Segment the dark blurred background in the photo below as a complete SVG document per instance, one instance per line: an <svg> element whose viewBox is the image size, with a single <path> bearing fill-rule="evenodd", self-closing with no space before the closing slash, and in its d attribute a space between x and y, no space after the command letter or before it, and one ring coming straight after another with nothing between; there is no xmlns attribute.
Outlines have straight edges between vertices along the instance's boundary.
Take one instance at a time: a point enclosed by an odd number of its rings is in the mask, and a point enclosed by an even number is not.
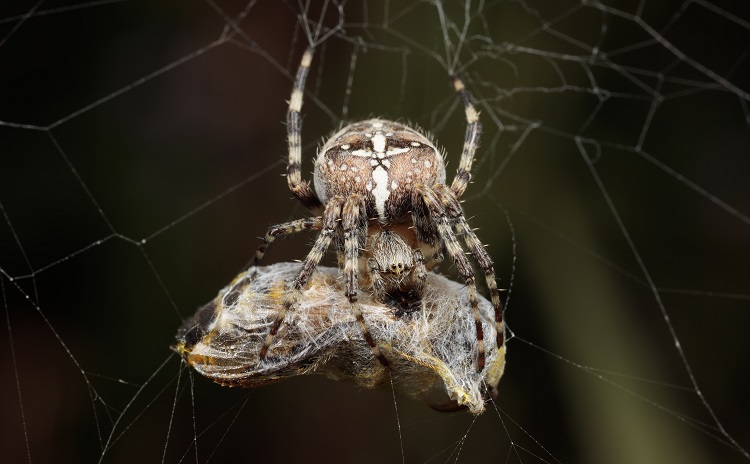
<svg viewBox="0 0 750 464"><path fill-rule="evenodd" d="M401 462L402 445L406 462L747 462L750 417L747 328L750 324L749 158L750 12L746 7L690 2L613 2L612 8L575 2L473 2L457 61L481 112L486 131L463 207L492 254L508 302L506 318L513 333L499 399L482 417L438 413L408 399L393 397L310 376L252 390L225 389L186 371L168 348L181 321L217 294L249 260L267 226L307 214L291 197L283 175L286 152L284 118L293 74L307 41L300 20L305 16L315 28L323 1L302 14L297 2L104 2L71 9L71 1L14 1L0 7L0 259L4 322L0 326L0 452L8 462L179 462L244 460L266 462ZM304 106L304 172L309 180L316 145L343 122L375 115L409 121L430 131L447 152L449 177L456 171L465 124L443 64L457 49L445 50L440 16L433 4L418 2L348 2L339 11L333 3L322 16L326 27L341 26L317 53ZM300 260L309 249L311 235L274 246L267 262ZM466 12L459 2L443 9L451 43L459 44ZM229 31L224 17L241 20Z"/></svg>

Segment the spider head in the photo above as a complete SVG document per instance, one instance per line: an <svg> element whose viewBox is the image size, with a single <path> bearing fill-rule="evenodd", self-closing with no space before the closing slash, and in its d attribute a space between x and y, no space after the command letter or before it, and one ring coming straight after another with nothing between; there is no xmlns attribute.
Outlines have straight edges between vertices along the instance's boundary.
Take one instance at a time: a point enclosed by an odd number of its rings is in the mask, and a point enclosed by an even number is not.
<svg viewBox="0 0 750 464"><path fill-rule="evenodd" d="M413 252L400 236L396 233L390 230L372 233L369 238L370 242L369 247L372 254L372 258L376 262L381 273L397 284L409 275L414 266Z"/></svg>
<svg viewBox="0 0 750 464"><path fill-rule="evenodd" d="M411 195L413 186L420 184L431 186L437 183L445 183L445 168L442 156L429 139L419 132L403 124L379 119L371 119L350 124L333 135L320 149L315 165L314 182L316 193L324 204L333 196L347 197L356 193L365 198L368 218L379 218L381 223L399 222L411 212Z"/></svg>

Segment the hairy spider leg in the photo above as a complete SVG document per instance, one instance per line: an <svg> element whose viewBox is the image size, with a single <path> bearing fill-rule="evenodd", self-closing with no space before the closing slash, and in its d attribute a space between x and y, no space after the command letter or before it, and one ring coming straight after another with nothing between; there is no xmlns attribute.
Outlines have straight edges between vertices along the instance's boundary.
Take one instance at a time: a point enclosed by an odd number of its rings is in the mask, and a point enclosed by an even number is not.
<svg viewBox="0 0 750 464"><path fill-rule="evenodd" d="M321 216L310 217L270 226L264 238L262 243L257 250L250 265L256 265L260 263L271 245L277 239L296 234L303 231L310 230L321 230L323 226L323 220Z"/></svg>
<svg viewBox="0 0 750 464"><path fill-rule="evenodd" d="M435 224L439 238L444 244L448 254L452 259L467 288L468 297L474 319L477 339L477 371L482 371L485 363L484 335L478 305L476 283L471 265L454 233L441 201L433 189L422 185L416 185L412 194L412 203L415 207L423 203L430 217L431 221Z"/></svg>
<svg viewBox="0 0 750 464"><path fill-rule="evenodd" d="M342 211L341 225L343 230L345 259L344 263L345 289L345 295L348 299L361 331L373 353L383 366L388 367L389 363L374 340L366 324L358 301L359 281L359 262L360 250L365 248L368 229L368 223L364 199L361 195L353 194L347 198Z"/></svg>
<svg viewBox="0 0 750 464"><path fill-rule="evenodd" d="M468 186L471 179L471 173L474 156L479 144L481 129L481 124L479 120L479 115L471 101L471 96L461 80L458 77L452 76L452 82L455 90L464 106L467 125L464 144L458 169L452 183L451 188L456 198L460 198Z"/></svg>
<svg viewBox="0 0 750 464"><path fill-rule="evenodd" d="M420 296L423 292L426 279L427 272L425 264L425 259L423 254L421 250L417 249L413 252L414 262L414 269L413 271L416 278L415 281L416 285L415 289Z"/></svg>
<svg viewBox="0 0 750 464"><path fill-rule="evenodd" d="M305 207L318 214L323 208L322 203L308 182L301 180L301 139L302 119L300 114L303 102L305 84L314 53L314 49L310 46L304 53L297 71L287 113L287 128L288 150L287 180L290 189L294 195Z"/></svg>
<svg viewBox="0 0 750 464"><path fill-rule="evenodd" d="M299 302L303 289L313 274L318 264L329 247L336 231L341 214L341 209L344 203L343 197L334 197L327 204L324 210L322 218L323 226L311 250L306 257L301 268L297 274L290 290L286 295L280 311L275 319L260 351L260 360L265 359L268 350L288 311Z"/></svg>
<svg viewBox="0 0 750 464"><path fill-rule="evenodd" d="M375 259L371 258L367 260L367 265L371 283L371 288L374 299L378 301L384 301L385 295L385 282L381 274L381 271L378 264Z"/></svg>
<svg viewBox="0 0 750 464"><path fill-rule="evenodd" d="M467 222L459 202L450 189L443 185L436 185L434 189L441 201L457 235L463 236L464 242L474 257L479 267L484 272L486 284L490 293L495 315L496 341L498 349L503 346L505 340L504 335L503 310L500 298L500 293L497 286L493 262L487 251Z"/></svg>

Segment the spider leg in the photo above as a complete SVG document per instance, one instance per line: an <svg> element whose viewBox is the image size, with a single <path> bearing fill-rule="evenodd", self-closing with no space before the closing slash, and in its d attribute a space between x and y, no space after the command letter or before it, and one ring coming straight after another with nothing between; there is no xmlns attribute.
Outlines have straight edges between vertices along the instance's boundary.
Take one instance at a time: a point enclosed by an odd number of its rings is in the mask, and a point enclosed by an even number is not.
<svg viewBox="0 0 750 464"><path fill-rule="evenodd" d="M423 254L419 249L413 251L414 267L413 274L413 278L415 289L420 296L423 294L424 284L426 280L427 270L426 271L425 260Z"/></svg>
<svg viewBox="0 0 750 464"><path fill-rule="evenodd" d="M498 348L502 347L505 341L504 336L503 310L501 305L500 294L497 286L493 262L485 248L467 222L459 202L451 190L444 185L436 185L434 189L440 198L456 232L462 236L467 247L471 252L480 268L484 273L495 315L495 323L497 336L496 341Z"/></svg>
<svg viewBox="0 0 750 464"><path fill-rule="evenodd" d="M485 362L484 335L478 306L476 285L472 267L454 233L441 201L434 190L423 185L418 185L413 189L412 198L412 204L423 203L429 213L431 220L435 223L439 237L443 242L458 271L465 283L468 293L468 297L474 319L477 339L478 356L477 363L477 370L482 372Z"/></svg>
<svg viewBox="0 0 750 464"><path fill-rule="evenodd" d="M425 243L431 246L436 246L438 250L442 248L442 243L436 243L437 230L434 222L430 220L430 215L424 204L420 201L419 203L412 202L412 209L411 214L415 232L416 238L418 242ZM435 261L439 257L436 255L431 258L431 261ZM442 257L439 258L442 262Z"/></svg>
<svg viewBox="0 0 750 464"><path fill-rule="evenodd" d="M320 230L323 226L323 218L319 216L317 217L311 217L274 225L268 229L262 243L257 250L251 265L256 265L260 263L270 246L276 239L308 230Z"/></svg>
<svg viewBox="0 0 750 464"><path fill-rule="evenodd" d="M468 186L471 179L471 171L475 153L478 148L481 130L481 124L479 121L479 114L473 105L471 96L461 80L457 77L453 76L452 81L454 88L458 95L465 109L465 113L467 125L462 154L457 172L452 183L451 188L456 198L460 198Z"/></svg>
<svg viewBox="0 0 750 464"><path fill-rule="evenodd" d="M345 256L344 271L346 286L345 294L348 299L361 331L375 356L383 366L388 367L389 363L374 340L366 324L358 301L359 261L360 249L364 248L367 235L367 218L364 200L359 194L354 194L348 197L343 207L341 224L344 236L344 252Z"/></svg>
<svg viewBox="0 0 750 464"><path fill-rule="evenodd" d="M367 260L367 264L368 272L370 277L372 290L374 299L381 302L384 300L385 294L385 281L381 275L381 271L375 259L371 258Z"/></svg>
<svg viewBox="0 0 750 464"><path fill-rule="evenodd" d="M322 229L311 250L306 257L294 281L290 290L286 295L281 308L269 332L266 337L259 356L261 360L265 359L268 350L286 315L299 301L302 294L302 290L308 282L325 252L329 247L338 226L338 221L341 216L341 209L344 202L343 197L333 197L326 206L322 218Z"/></svg>
<svg viewBox="0 0 750 464"><path fill-rule="evenodd" d="M308 182L301 180L301 136L302 120L300 112L302 107L305 84L314 53L314 49L310 47L304 53L297 71L287 113L288 164L287 169L287 177L289 188L298 200L307 208L317 213L323 208L322 203L310 186Z"/></svg>

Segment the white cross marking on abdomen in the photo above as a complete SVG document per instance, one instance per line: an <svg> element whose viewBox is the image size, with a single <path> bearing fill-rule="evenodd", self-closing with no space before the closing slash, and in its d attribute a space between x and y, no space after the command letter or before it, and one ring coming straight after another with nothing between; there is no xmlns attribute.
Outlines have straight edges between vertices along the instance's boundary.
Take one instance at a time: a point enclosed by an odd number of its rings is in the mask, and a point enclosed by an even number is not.
<svg viewBox="0 0 750 464"><path fill-rule="evenodd" d="M378 165L372 172L372 175L375 185L372 190L372 193L375 199L376 207L380 219L385 221L385 203L389 196L390 192L388 189L388 173L382 165Z"/></svg>

